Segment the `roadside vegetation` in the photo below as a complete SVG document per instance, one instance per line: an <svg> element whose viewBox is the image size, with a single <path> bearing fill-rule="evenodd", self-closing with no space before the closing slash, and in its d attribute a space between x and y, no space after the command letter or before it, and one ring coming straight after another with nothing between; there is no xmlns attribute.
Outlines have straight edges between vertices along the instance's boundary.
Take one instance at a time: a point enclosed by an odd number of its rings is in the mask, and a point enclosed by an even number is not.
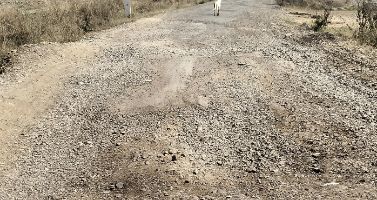
<svg viewBox="0 0 377 200"><path fill-rule="evenodd" d="M93 31L107 28L128 21L124 14L124 9L123 0L82 0L78 1L62 0L50 0L45 4L32 5L29 1L25 0L29 6L21 6L12 4L6 5L0 5L0 74L5 72L7 68L11 63L11 51L23 45L28 44L44 42L69 42L78 40L87 33ZM185 5L203 3L210 0L133 0L133 7L134 17L138 17L172 7L177 7Z"/></svg>
<svg viewBox="0 0 377 200"><path fill-rule="evenodd" d="M352 0L276 0L277 4L281 6L297 6L306 7L314 9L323 9L328 8L329 4L330 5L334 7L342 7L345 5L349 4L351 1Z"/></svg>
<svg viewBox="0 0 377 200"><path fill-rule="evenodd" d="M349 39L357 39L360 43L370 45L377 47L377 1L369 0L359 0L355 1L347 0L276 0L277 4L291 8L297 11L289 13L302 17L303 16L308 20L301 20L304 24L310 21L309 26L312 30L329 32ZM297 10L302 10L305 9L305 11L298 12ZM323 12L323 14L318 14L318 12Z"/></svg>
<svg viewBox="0 0 377 200"><path fill-rule="evenodd" d="M374 46L377 47L377 3L374 3L370 0L363 0L358 2L357 9L357 18L359 26L358 32L356 34L357 38L363 43L366 43Z"/></svg>
<svg viewBox="0 0 377 200"><path fill-rule="evenodd" d="M315 31L319 31L326 27L327 26L329 22L329 18L334 5L333 6L334 2L329 0L327 1L323 1L321 5L322 9L324 10L323 15L319 15L314 18L316 18L314 22L314 24L312 28Z"/></svg>

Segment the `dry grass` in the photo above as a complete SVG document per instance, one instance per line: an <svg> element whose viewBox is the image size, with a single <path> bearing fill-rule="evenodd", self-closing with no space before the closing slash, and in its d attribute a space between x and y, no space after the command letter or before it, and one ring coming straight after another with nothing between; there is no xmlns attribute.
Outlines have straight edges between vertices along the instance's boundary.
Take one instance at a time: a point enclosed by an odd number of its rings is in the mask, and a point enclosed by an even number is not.
<svg viewBox="0 0 377 200"><path fill-rule="evenodd" d="M36 1L41 8L35 9L38 6L33 6L29 0L24 0L26 4L16 5L1 5L0 18L0 74L5 71L5 66L10 64L9 51L25 44L38 43L43 41L56 42L64 42L75 41L82 37L85 33L96 30L107 28L125 21L123 0L82 0L78 1L70 0L51 0L40 2ZM171 7L177 7L185 5L202 3L210 0L140 0L134 1L133 9L134 15L139 16Z"/></svg>
<svg viewBox="0 0 377 200"><path fill-rule="evenodd" d="M313 9L323 9L325 5L329 4L330 3L334 6L332 7L338 8L346 6L352 4L353 1L351 0L276 0L277 3L282 6L296 6L305 7Z"/></svg>
<svg viewBox="0 0 377 200"><path fill-rule="evenodd" d="M123 6L121 0L111 0L107 1L95 0L87 0L79 2L73 1L51 2L50 6L37 10L32 10L22 9L15 6L10 6L0 12L0 64L4 65L9 62L9 57L7 53L11 50L25 44L36 43L43 41L64 42L74 41L80 38L87 32L111 26L114 19L122 17L122 12ZM2 69L0 73L5 71Z"/></svg>
<svg viewBox="0 0 377 200"><path fill-rule="evenodd" d="M333 10L329 19L329 24L322 31L330 33L338 36L344 39L349 40L356 40L362 44L365 44L377 47L377 3L371 3L367 0L360 0L358 6L356 5L355 10L343 9ZM288 21L297 25L305 24L312 25L314 21L313 16L320 15L320 11L315 9L311 9L306 7L294 7L290 6L285 8L290 15L287 20Z"/></svg>
<svg viewBox="0 0 377 200"><path fill-rule="evenodd" d="M329 23L322 31L331 33L340 37L348 40L350 39L354 39L354 35L358 27L356 12L349 10L333 10L329 19ZM295 7L295 8L290 7L285 9L287 13L303 13L306 15L298 15L292 14L288 15L287 20L286 18L287 23L290 23L295 26L299 26L303 24L307 24L312 27L314 22L313 16L321 15L323 11L312 9Z"/></svg>

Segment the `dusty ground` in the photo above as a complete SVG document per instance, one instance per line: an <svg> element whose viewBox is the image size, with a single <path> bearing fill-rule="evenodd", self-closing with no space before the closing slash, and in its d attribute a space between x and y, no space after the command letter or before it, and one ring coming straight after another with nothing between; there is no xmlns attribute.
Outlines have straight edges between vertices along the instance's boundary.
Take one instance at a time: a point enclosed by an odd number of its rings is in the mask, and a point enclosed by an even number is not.
<svg viewBox="0 0 377 200"><path fill-rule="evenodd" d="M246 0L224 1L220 17L212 17L212 4L206 4L144 19L109 30L94 34L79 42L64 44L30 45L19 52L14 71L0 77L0 199L376 199L377 147L376 117L377 101L376 51L342 42L332 35L307 31L286 22L286 12L268 1Z"/></svg>

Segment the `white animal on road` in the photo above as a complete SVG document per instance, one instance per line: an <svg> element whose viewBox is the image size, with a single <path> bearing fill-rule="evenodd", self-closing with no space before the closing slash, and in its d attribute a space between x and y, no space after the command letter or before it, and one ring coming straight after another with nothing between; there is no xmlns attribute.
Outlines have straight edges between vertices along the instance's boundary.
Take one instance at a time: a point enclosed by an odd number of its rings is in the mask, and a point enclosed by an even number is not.
<svg viewBox="0 0 377 200"><path fill-rule="evenodd" d="M219 16L221 4L221 0L216 0L214 4L214 16L217 16L215 15Z"/></svg>

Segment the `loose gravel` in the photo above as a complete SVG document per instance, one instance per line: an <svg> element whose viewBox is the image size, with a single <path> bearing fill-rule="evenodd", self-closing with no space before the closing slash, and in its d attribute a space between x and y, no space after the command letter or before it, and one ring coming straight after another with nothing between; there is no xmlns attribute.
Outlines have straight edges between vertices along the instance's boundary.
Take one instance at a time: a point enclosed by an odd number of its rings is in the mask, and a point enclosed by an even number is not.
<svg viewBox="0 0 377 200"><path fill-rule="evenodd" d="M317 33L291 26L284 22L284 12L267 1L253 1L238 0L223 3L221 17L212 17L212 4L206 4L144 19L93 35L77 43L102 47L93 60L87 61L85 67L81 67L64 82L64 90L55 98L54 105L31 126L24 129L18 143L28 148L19 156L17 163L17 175L0 177L0 199L315 199L376 199L377 145L377 79L375 54L366 54L359 49L347 46L345 42L328 34Z"/></svg>

